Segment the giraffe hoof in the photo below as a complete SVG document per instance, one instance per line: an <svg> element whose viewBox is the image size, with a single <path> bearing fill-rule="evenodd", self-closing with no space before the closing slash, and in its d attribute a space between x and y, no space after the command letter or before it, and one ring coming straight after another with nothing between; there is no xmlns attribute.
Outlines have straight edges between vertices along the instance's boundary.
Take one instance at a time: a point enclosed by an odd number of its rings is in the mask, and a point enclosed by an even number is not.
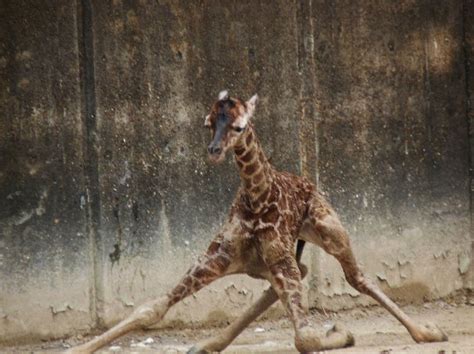
<svg viewBox="0 0 474 354"><path fill-rule="evenodd" d="M341 347L347 347L354 346L355 344L355 340L351 332L346 329L343 325L336 323L331 329L327 331L326 336L329 339L334 338L335 340L339 339L339 343L343 344L342 345Z"/></svg>
<svg viewBox="0 0 474 354"><path fill-rule="evenodd" d="M430 322L423 326L422 326L418 333L413 336L414 340L419 343L428 342L439 342L448 341L448 336L435 324Z"/></svg>
<svg viewBox="0 0 474 354"><path fill-rule="evenodd" d="M316 332L313 328L308 327L300 328L296 334L295 341L295 346L299 353L309 353L315 351L319 351L325 349L321 342L321 341Z"/></svg>
<svg viewBox="0 0 474 354"><path fill-rule="evenodd" d="M188 350L187 353L188 354L210 354L212 353L204 349L202 349L196 346L194 346Z"/></svg>
<svg viewBox="0 0 474 354"><path fill-rule="evenodd" d="M340 325L336 325L327 332L326 336L318 337L317 333L312 327L306 327L299 329L295 338L295 348L301 353L311 353L309 352L328 350L351 346L355 344L354 338L350 332Z"/></svg>

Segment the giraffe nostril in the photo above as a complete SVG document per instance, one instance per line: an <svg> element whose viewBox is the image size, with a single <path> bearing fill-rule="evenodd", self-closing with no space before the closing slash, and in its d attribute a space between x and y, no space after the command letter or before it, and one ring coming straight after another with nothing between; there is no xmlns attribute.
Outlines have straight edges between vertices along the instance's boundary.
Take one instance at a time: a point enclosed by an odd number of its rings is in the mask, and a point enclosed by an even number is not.
<svg viewBox="0 0 474 354"><path fill-rule="evenodd" d="M208 152L211 154L220 154L222 152L222 148L218 146L215 146L211 144L211 145L208 146Z"/></svg>

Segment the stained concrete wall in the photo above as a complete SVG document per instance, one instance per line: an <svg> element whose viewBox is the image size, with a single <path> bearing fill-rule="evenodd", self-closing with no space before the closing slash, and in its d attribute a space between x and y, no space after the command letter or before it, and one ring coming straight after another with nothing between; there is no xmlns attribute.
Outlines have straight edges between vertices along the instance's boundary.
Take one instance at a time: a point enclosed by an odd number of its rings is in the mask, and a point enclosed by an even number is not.
<svg viewBox="0 0 474 354"><path fill-rule="evenodd" d="M66 1L37 4L33 1L11 2L2 1L0 7L1 20L0 31L0 230L0 336L2 340L29 335L46 337L86 326L91 323L90 270L90 251L85 210L87 203L84 173L84 127L81 111L81 102L75 4Z"/></svg>
<svg viewBox="0 0 474 354"><path fill-rule="evenodd" d="M453 1L433 6L427 1L406 1L389 5L359 1L111 1L44 2L0 1L0 167L0 341L14 341L25 338L58 336L115 322L143 300L167 291L204 248L223 220L239 182L232 160L216 167L206 163L208 132L202 129L203 118L216 93L224 87L245 98L258 91L261 99L256 118L257 130L269 157L277 168L306 174L326 192L350 230L357 255L367 273L398 299L409 301L440 297L473 284L468 272L471 261L470 153L469 127L473 126L468 101L472 94L472 27L470 2ZM236 276L222 279L172 310L167 319L189 325L205 321L221 321L237 314L260 293L265 283ZM311 266L309 304L335 308L354 306L356 293L348 288L335 261L309 246L305 257Z"/></svg>
<svg viewBox="0 0 474 354"><path fill-rule="evenodd" d="M349 227L356 252L364 268L395 298L418 300L443 296L461 288L469 266L471 252L469 178L469 151L466 86L466 56L463 42L464 28L463 3L453 1L434 4L429 1L406 1L383 5L359 1L313 2L315 64L317 76L321 119L318 126L319 166L320 185L329 191L332 201ZM324 255L316 258L320 286L315 290L317 298L325 295L333 299L327 304L346 306L346 293L356 296L336 269L334 261Z"/></svg>

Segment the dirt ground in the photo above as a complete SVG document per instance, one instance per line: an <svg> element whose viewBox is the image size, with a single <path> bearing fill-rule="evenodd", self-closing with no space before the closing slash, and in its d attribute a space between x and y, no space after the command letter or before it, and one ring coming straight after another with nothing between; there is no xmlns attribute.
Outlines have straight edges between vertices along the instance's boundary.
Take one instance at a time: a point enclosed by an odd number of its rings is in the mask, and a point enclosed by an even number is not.
<svg viewBox="0 0 474 354"><path fill-rule="evenodd" d="M407 306L403 309L420 323L435 322L449 335L449 342L424 344L416 344L400 324L385 311L378 307L357 309L336 313L321 313L314 311L311 316L314 324L321 324L321 333L331 327L335 322L343 324L353 333L356 339L355 347L332 351L331 353L433 353L439 354L458 353L474 353L474 304L472 300L465 304L451 304L444 301L439 301L418 306ZM219 328L146 331L127 336L118 340L110 346L99 352L104 353L118 352L123 353L185 353L195 342L219 332ZM293 344L293 331L287 319L256 322L246 329L224 353L296 353ZM80 336L74 338L21 346L0 348L1 353L29 352L58 352L87 339Z"/></svg>

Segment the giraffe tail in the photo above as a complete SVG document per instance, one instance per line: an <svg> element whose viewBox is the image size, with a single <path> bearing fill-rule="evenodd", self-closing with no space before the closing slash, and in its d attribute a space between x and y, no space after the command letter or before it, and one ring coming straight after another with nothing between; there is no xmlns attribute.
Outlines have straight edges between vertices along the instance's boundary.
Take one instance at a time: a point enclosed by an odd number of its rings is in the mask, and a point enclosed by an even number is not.
<svg viewBox="0 0 474 354"><path fill-rule="evenodd" d="M305 245L305 241L300 239L297 240L296 251L296 259L297 263L300 263L303 251Z"/></svg>

